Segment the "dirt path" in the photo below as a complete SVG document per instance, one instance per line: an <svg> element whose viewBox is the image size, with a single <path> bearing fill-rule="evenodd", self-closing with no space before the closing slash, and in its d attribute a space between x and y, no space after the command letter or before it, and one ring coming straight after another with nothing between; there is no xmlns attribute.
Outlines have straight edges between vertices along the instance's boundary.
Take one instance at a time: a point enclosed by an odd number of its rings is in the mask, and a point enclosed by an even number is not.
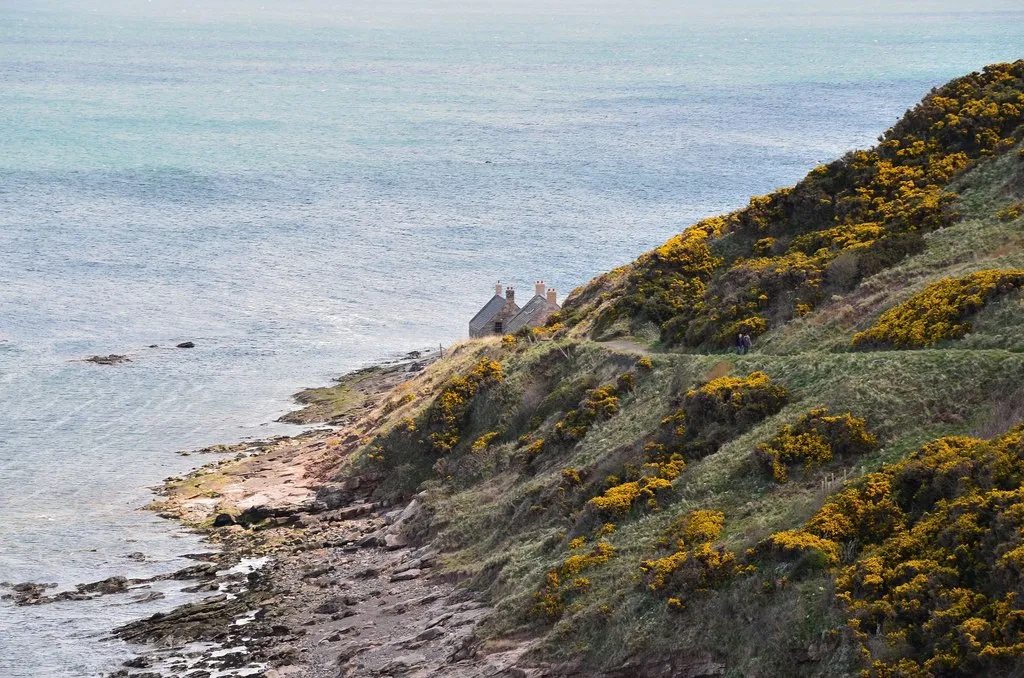
<svg viewBox="0 0 1024 678"><path fill-rule="evenodd" d="M627 338L621 338L607 341L595 342L599 345L608 347L620 352L631 353L646 355L657 353L649 347L633 339Z"/></svg>

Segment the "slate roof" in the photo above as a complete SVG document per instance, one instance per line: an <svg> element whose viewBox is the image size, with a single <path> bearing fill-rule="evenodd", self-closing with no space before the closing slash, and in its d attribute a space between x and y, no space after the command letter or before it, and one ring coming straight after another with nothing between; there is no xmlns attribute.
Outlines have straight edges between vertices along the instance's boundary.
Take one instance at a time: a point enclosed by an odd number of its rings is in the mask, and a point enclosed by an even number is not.
<svg viewBox="0 0 1024 678"><path fill-rule="evenodd" d="M512 318L505 326L505 332L509 334L513 333L525 326L532 323L538 325L543 323L548 316L561 309L558 305L549 303L544 295L536 295L524 305L519 313Z"/></svg>
<svg viewBox="0 0 1024 678"><path fill-rule="evenodd" d="M483 329L505 305L506 299L499 295L495 294L481 309L472 319L469 324L471 332L476 332Z"/></svg>

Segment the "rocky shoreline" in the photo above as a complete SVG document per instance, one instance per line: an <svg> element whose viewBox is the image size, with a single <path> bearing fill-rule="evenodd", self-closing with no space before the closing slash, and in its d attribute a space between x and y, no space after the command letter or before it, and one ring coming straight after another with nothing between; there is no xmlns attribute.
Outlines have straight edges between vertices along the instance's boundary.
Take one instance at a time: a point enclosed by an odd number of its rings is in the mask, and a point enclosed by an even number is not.
<svg viewBox="0 0 1024 678"><path fill-rule="evenodd" d="M417 399L431 394L449 366L425 369L440 358L438 354L416 353L395 361L348 374L326 389L312 389L297 417L307 422L333 424L291 436L181 452L219 457L185 476L166 479L149 508L202 534L218 551L188 555L199 563L172 573L146 579L117 576L51 594L54 585L30 583L7 586L16 605L32 605L124 595L127 603L158 599L153 582L173 580L188 584L180 590L206 597L113 629L110 639L129 642L138 652L107 678L239 678L252 675L268 678L545 678L568 677L633 678L721 676L725 667L712 661L694 663L693 657L647 657L609 672L595 673L574 662L548 664L531 655L540 640L530 635L492 639L480 629L493 610L460 580L428 538L431 519L425 492L395 506L374 496L382 477L352 464L356 452L377 432L383 421Z"/></svg>
<svg viewBox="0 0 1024 678"><path fill-rule="evenodd" d="M331 426L263 441L218 446L181 454L217 454L221 458L155 489L160 498L148 507L201 533L221 551L197 556L207 562L149 580L114 577L51 595L48 585L28 583L15 586L11 595L17 604L27 605L119 594L144 595L154 579L196 580L184 591L209 593L205 598L116 628L111 636L140 646L139 654L109 675L114 678L265 676L269 678L337 676L523 676L532 674L512 668L530 647L528 642L481 653L475 630L490 610L449 578L433 575L438 553L409 534L423 506L416 498L398 507L371 499L378 478L350 475L338 482L338 470L371 432L381 414L396 406L396 389L439 358L437 354L415 351L403 359L353 372L327 389L312 389L297 396L304 408L281 419L297 423L323 423Z"/></svg>

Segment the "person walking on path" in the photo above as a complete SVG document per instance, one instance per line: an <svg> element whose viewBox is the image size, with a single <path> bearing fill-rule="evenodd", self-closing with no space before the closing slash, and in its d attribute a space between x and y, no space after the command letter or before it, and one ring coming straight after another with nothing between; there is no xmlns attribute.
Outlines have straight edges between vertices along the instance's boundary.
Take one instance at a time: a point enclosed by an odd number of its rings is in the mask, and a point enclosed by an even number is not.
<svg viewBox="0 0 1024 678"><path fill-rule="evenodd" d="M736 346L736 351L737 355L744 355L745 351L744 335L741 333L737 335Z"/></svg>
<svg viewBox="0 0 1024 678"><path fill-rule="evenodd" d="M748 353L752 346L752 340L749 334L744 333L742 336L743 354Z"/></svg>

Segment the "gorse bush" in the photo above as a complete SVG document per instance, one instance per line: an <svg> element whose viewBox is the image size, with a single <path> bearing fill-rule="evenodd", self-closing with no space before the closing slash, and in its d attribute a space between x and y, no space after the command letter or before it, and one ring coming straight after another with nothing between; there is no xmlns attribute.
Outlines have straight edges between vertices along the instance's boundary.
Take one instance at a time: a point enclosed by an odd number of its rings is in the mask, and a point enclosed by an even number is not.
<svg viewBox="0 0 1024 678"><path fill-rule="evenodd" d="M849 616L852 629L875 659L868 674L880 676L949 676L1010 675L1024 653L1024 524L1024 426L1020 426L992 441L961 437L942 438L926 445L908 459L869 476L830 499L802 529L773 535L755 549L759 555L774 554L786 557L817 550L833 565L839 562L840 544L855 542L861 551L850 565L840 566L835 574L836 591Z"/></svg>
<svg viewBox="0 0 1024 678"><path fill-rule="evenodd" d="M924 248L922 234L947 226L958 218L952 207L955 197L947 188L952 179L984 158L1009 150L1020 139L1024 113L1024 60L1008 64L994 65L935 90L888 131L874 149L849 153L842 159L815 169L794 187L752 199L747 207L722 217L707 218L626 267L603 277L569 297L558 320L573 325L591 319L598 330L623 317L634 323L656 322L666 343L693 346L728 346L741 331L756 335L795 316L805 314L828 298L827 292L842 293L863 279ZM843 267L831 266L841 256Z"/></svg>
<svg viewBox="0 0 1024 678"><path fill-rule="evenodd" d="M794 425L786 425L769 441L758 444L755 450L755 458L763 470L771 475L776 482L783 483L787 481L789 467L801 464L808 468L827 463L837 457L861 455L871 451L877 447L877 438L868 431L865 420L854 417L849 413L832 416L827 408L816 408L805 414Z"/></svg>
<svg viewBox="0 0 1024 678"><path fill-rule="evenodd" d="M577 409L570 410L555 426L556 437L567 440L578 440L583 438L591 426L596 422L610 418L619 412L618 389L613 385L605 385L587 392L586 397Z"/></svg>
<svg viewBox="0 0 1024 678"><path fill-rule="evenodd" d="M961 338L971 330L970 317L999 296L1019 291L1024 280L1024 269L1006 269L982 271L958 278L943 278L883 314L872 328L855 335L852 343L855 348L883 347L918 348L933 345L944 340Z"/></svg>
<svg viewBox="0 0 1024 678"><path fill-rule="evenodd" d="M667 451L664 446L656 443L648 443L645 447L645 463L638 469L634 466L627 467L623 478L615 477L609 479L609 486L601 495L591 498L587 503L589 507L600 513L616 515L628 514L642 499L647 508L657 508L657 494L671 490L672 482L679 476L686 465L681 455Z"/></svg>
<svg viewBox="0 0 1024 678"><path fill-rule="evenodd" d="M1019 201L1009 205L1002 209L997 214L997 218L1005 222L1013 221L1021 216L1024 212L1024 201Z"/></svg>
<svg viewBox="0 0 1024 678"><path fill-rule="evenodd" d="M399 422L390 430L374 438L368 445L362 458L364 462L388 470L391 482L386 491L400 495L411 491L423 480L438 473L447 461L451 452L463 442L463 431L469 422L471 407L480 394L502 382L503 376L501 364L489 359L481 359L464 374L452 376L440 385L437 396L416 419L406 418ZM465 445L474 453L480 454L499 437L501 431L491 431L479 437L470 445Z"/></svg>
<svg viewBox="0 0 1024 678"><path fill-rule="evenodd" d="M502 369L499 362L483 358L466 376L454 376L444 384L439 395L426 412L425 421L421 427L426 433L430 443L435 452L442 454L449 452L460 442L463 426L471 402L481 388L501 383L502 377Z"/></svg>
<svg viewBox="0 0 1024 678"><path fill-rule="evenodd" d="M610 486L601 495L591 498L587 503L591 508L600 513L619 515L628 514L642 499L648 508L657 508L657 494L671 490L673 481L680 475L685 466L685 462L680 455L666 453L660 445L647 447L647 461L639 470L628 473L625 482L619 482L619 478L614 478Z"/></svg>
<svg viewBox="0 0 1024 678"><path fill-rule="evenodd" d="M594 424L612 417L619 412L620 405L619 397L634 389L636 382L636 375L632 370L619 374L614 383L608 384L586 391L584 398L577 407L568 411L554 427L554 440L563 443L571 443L582 439Z"/></svg>
<svg viewBox="0 0 1024 678"><path fill-rule="evenodd" d="M611 544L602 541L595 543L588 552L570 555L557 567L547 572L544 586L533 595L533 612L549 619L556 619L562 615L573 594L586 591L590 585L589 579L579 576L582 572L603 564L614 556L615 550ZM570 550L578 550L587 544L584 537L570 543Z"/></svg>
<svg viewBox="0 0 1024 678"><path fill-rule="evenodd" d="M739 574L749 571L751 567L740 564L735 554L722 547L712 546L720 535L725 523L724 513L711 510L698 510L691 512L670 526L666 536L674 539L674 551L664 557L643 561L640 566L647 588L652 591L664 592L673 602L673 607L680 608L684 606L687 596L696 592L717 588Z"/></svg>
<svg viewBox="0 0 1024 678"><path fill-rule="evenodd" d="M775 383L764 373L754 372L744 377L722 377L690 390L685 394L682 409L664 422L672 428L674 433L681 434L684 457L700 457L715 451L723 443L748 429L755 424L780 411L788 401L788 394L785 388Z"/></svg>

